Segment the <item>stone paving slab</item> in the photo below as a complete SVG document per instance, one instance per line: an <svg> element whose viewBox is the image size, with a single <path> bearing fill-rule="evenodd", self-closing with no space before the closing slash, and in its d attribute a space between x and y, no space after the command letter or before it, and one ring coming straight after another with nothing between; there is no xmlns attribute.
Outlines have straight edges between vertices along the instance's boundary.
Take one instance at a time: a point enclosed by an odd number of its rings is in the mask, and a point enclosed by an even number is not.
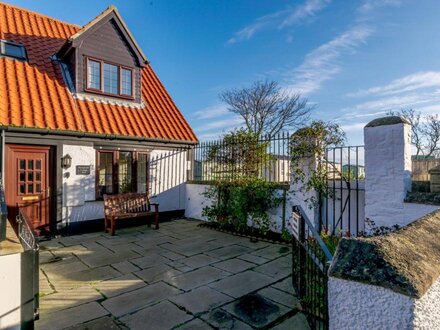
<svg viewBox="0 0 440 330"><path fill-rule="evenodd" d="M255 266L255 264L242 260L235 258L213 264L214 267L227 271L231 273L239 273L250 268L256 267Z"/></svg>
<svg viewBox="0 0 440 330"><path fill-rule="evenodd" d="M292 271L292 260L290 256L286 257L282 257L267 263L254 268L255 271L262 273L271 277L276 280L283 278L290 275Z"/></svg>
<svg viewBox="0 0 440 330"><path fill-rule="evenodd" d="M248 271L231 276L227 277L219 281L210 284L209 286L214 289L221 292L233 297L237 298L254 291L269 285L269 284L273 283L273 279L265 275L252 271Z"/></svg>
<svg viewBox="0 0 440 330"><path fill-rule="evenodd" d="M77 288L63 292L54 293L43 297L40 300L40 311L44 313L48 313L57 311L73 307L84 304L90 302L97 301L103 298L103 297L99 292L88 285Z"/></svg>
<svg viewBox="0 0 440 330"><path fill-rule="evenodd" d="M156 305L146 308L126 317L121 318L121 321L127 325L130 329L137 330L135 329L143 330L147 328L147 324L149 329L170 329L186 322L193 318L192 316L181 310L173 304L167 301L165 301Z"/></svg>
<svg viewBox="0 0 440 330"><path fill-rule="evenodd" d="M96 302L91 302L65 310L61 312L56 311L51 313L41 313L39 321L35 323L36 329L47 330L55 330L62 329L79 324L87 322L91 320L96 319L109 314L101 305Z"/></svg>
<svg viewBox="0 0 440 330"><path fill-rule="evenodd" d="M166 281L173 277L178 276L181 272L169 266L164 264L160 264L134 273L137 277L141 278L141 279L149 284L154 283L158 281Z"/></svg>
<svg viewBox="0 0 440 330"><path fill-rule="evenodd" d="M196 318L186 323L181 326L179 326L176 328L174 329L183 330L198 330L213 329L210 325L199 319Z"/></svg>
<svg viewBox="0 0 440 330"><path fill-rule="evenodd" d="M125 274L125 275L96 283L92 284L94 288L95 288L103 295L108 298L112 297L144 287L146 283L134 275L132 274Z"/></svg>
<svg viewBox="0 0 440 330"><path fill-rule="evenodd" d="M212 251L205 253L215 258L217 258L223 260L239 256L240 255L245 254L250 251L250 248L238 245L232 245L217 249L216 249Z"/></svg>
<svg viewBox="0 0 440 330"><path fill-rule="evenodd" d="M104 330L102 329L109 330L119 330L121 329L114 320L110 317L106 316L92 321L87 322L67 328L66 330Z"/></svg>
<svg viewBox="0 0 440 330"><path fill-rule="evenodd" d="M233 298L208 287L204 286L186 293L181 294L170 298L170 301L190 312L195 315L209 311L234 299Z"/></svg>
<svg viewBox="0 0 440 330"><path fill-rule="evenodd" d="M202 268L189 272L176 276L166 281L176 287L185 291L201 286L225 277L231 274L210 266L207 266Z"/></svg>
<svg viewBox="0 0 440 330"><path fill-rule="evenodd" d="M217 308L209 313L202 315L201 318L205 321L210 324L217 329L238 330L251 330L252 327L244 323L231 314L227 312L220 308Z"/></svg>
<svg viewBox="0 0 440 330"><path fill-rule="evenodd" d="M41 297L41 320L36 322L37 329L65 328L80 329L168 329L172 327L180 329L252 329L251 325L258 327L252 318L248 319L233 309L234 303L238 303L244 296L255 293L278 308L267 316L268 324L287 327L304 325L300 316L293 318L299 307L291 282L291 264L289 246L260 241L253 243L247 238L199 227L199 222L190 220L178 220L161 224L159 231L143 226L120 229L114 237L101 232L54 239L41 244L42 258L40 277Z"/></svg>
<svg viewBox="0 0 440 330"><path fill-rule="evenodd" d="M173 287L162 282L160 282L118 296L105 300L102 304L107 310L117 317L134 312L146 306L173 296L181 292Z"/></svg>
<svg viewBox="0 0 440 330"><path fill-rule="evenodd" d="M221 308L240 319L246 323L251 325L257 328L261 328L266 326L288 313L290 309L282 305L273 302L257 294L244 296L237 300Z"/></svg>
<svg viewBox="0 0 440 330"><path fill-rule="evenodd" d="M279 324L272 328L274 330L294 330L292 329L299 330L309 330L311 329L306 318L304 314L300 313L299 313Z"/></svg>

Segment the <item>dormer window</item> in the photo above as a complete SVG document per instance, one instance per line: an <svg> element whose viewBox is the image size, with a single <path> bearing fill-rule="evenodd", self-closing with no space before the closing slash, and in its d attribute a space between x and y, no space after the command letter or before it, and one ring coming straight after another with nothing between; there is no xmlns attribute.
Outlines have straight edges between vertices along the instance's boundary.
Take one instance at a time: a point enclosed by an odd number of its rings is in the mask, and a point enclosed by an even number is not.
<svg viewBox="0 0 440 330"><path fill-rule="evenodd" d="M86 58L87 65L86 66L87 70L86 79L86 91L96 93L117 97L129 98L133 99L133 69L120 65L96 59Z"/></svg>
<svg viewBox="0 0 440 330"><path fill-rule="evenodd" d="M23 44L18 43L10 41L2 40L0 42L0 52L2 56L10 57L15 58L21 60L27 60L27 56L25 48Z"/></svg>

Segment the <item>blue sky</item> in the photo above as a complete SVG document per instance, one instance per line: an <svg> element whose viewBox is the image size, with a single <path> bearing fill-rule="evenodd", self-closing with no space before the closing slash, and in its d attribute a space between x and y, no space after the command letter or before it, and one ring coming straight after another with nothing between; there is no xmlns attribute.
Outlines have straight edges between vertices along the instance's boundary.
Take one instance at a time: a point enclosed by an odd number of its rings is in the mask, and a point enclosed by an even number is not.
<svg viewBox="0 0 440 330"><path fill-rule="evenodd" d="M37 11L82 26L111 4L116 5L131 31L149 59L159 77L201 140L212 139L241 124L240 119L229 113L217 97L225 89L246 86L257 80L274 79L288 92L300 92L316 105L313 118L337 121L347 133L350 144L363 144L362 128L369 121L389 111L405 107L412 107L425 113L440 113L440 1L434 0L299 0L295 1L281 0L205 0L93 1L46 1L11 0L10 3Z"/></svg>

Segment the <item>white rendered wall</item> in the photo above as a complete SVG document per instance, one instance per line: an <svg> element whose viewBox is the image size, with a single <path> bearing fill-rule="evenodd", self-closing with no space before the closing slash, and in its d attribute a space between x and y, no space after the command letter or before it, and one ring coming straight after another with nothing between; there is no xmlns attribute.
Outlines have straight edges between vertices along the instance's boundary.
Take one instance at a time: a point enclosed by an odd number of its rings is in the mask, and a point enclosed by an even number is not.
<svg viewBox="0 0 440 330"><path fill-rule="evenodd" d="M212 201L206 198L203 194L209 189L210 185L202 184L188 183L186 184L185 213L185 217L206 221L208 221L207 217L202 216L203 208L212 204ZM270 230L280 233L282 231L283 223L283 205L282 203L276 208L270 209L268 212L271 221L270 224ZM293 203L291 199L287 195L286 202L285 213L286 225L289 216L290 218ZM279 189L275 191L278 196L282 197L283 193L283 189Z"/></svg>
<svg viewBox="0 0 440 330"><path fill-rule="evenodd" d="M187 174L189 163L187 160L187 152L179 150L172 151L162 150L153 150L150 155L150 189L151 201L160 204L159 208L161 212L165 211L184 210L186 201L185 198L186 191L185 184L187 180Z"/></svg>
<svg viewBox="0 0 440 330"><path fill-rule="evenodd" d="M403 226L408 224L438 208L433 206L418 204L413 204L403 203L407 193L411 188L411 126L408 124L402 124L387 125L364 128L365 158L365 169L366 173L365 186L365 217L374 221L377 226L392 226L396 224Z"/></svg>
<svg viewBox="0 0 440 330"><path fill-rule="evenodd" d="M414 303L412 299L408 297L384 288L336 278L330 276L328 284L329 318L329 328L332 330L352 330L375 329L400 329L398 330L411 329L413 318L413 311Z"/></svg>
<svg viewBox="0 0 440 330"><path fill-rule="evenodd" d="M96 182L95 178L96 150L92 147L87 146L63 145L63 156L69 154L72 158L72 166L67 169L63 169L63 224L74 222L97 219L100 219L104 217L102 201L95 201L95 190ZM90 166L90 175L76 175L76 165L83 165Z"/></svg>
<svg viewBox="0 0 440 330"><path fill-rule="evenodd" d="M20 329L21 317L21 254L19 253L0 256L0 329Z"/></svg>
<svg viewBox="0 0 440 330"><path fill-rule="evenodd" d="M104 218L103 201L96 201L95 195L96 183L96 149L88 146L63 145L63 155L69 154L72 158L72 166L68 169L64 169L62 182L63 186L63 217L62 226L74 222L98 219ZM185 209L185 184L187 177L188 162L187 161L186 151L153 150L150 155L152 163L150 169L150 189L151 202L160 204L159 208L160 212ZM90 175L76 175L76 165L85 165L90 167Z"/></svg>
<svg viewBox="0 0 440 330"><path fill-rule="evenodd" d="M341 330L348 329L440 329L440 279L438 279L428 291L419 299L415 299L381 287L330 277L328 287L329 314L330 322L330 329Z"/></svg>

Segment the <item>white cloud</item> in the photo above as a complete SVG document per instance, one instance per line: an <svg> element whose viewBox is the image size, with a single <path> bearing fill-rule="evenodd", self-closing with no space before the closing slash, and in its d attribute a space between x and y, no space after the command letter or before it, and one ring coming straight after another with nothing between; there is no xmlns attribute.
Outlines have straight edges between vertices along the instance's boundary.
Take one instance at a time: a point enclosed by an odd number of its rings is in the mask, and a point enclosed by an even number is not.
<svg viewBox="0 0 440 330"><path fill-rule="evenodd" d="M289 74L294 77L289 79L290 83L287 84L286 91L299 92L303 94L307 94L319 89L325 81L332 79L340 70L339 58L348 53L352 54L356 52L356 48L363 44L372 33L372 29L361 25L357 25L347 30L335 38L324 44L307 54L304 62Z"/></svg>
<svg viewBox="0 0 440 330"><path fill-rule="evenodd" d="M279 26L280 29L296 24L307 19L316 15L320 11L324 9L332 0L307 0L301 5L300 5L290 12L287 17L283 20Z"/></svg>
<svg viewBox="0 0 440 330"><path fill-rule="evenodd" d="M398 6L401 4L401 0L367 0L363 2L363 4L359 7L359 11L363 14L365 14L369 13L377 8L381 7L390 6Z"/></svg>
<svg viewBox="0 0 440 330"><path fill-rule="evenodd" d="M381 86L377 86L363 90L348 94L348 96L356 97L376 95L391 95L411 92L417 90L430 87L440 87L440 71L429 71L427 72L418 72L392 81L388 84Z"/></svg>
<svg viewBox="0 0 440 330"><path fill-rule="evenodd" d="M218 120L206 122L201 126L199 126L194 130L197 132L210 132L215 130L217 131L228 130L239 127L243 125L243 119L240 117L234 117L230 118Z"/></svg>
<svg viewBox="0 0 440 330"><path fill-rule="evenodd" d="M226 105L222 104L218 104L218 105L211 106L201 110L194 113L194 116L198 119L210 119L215 118L226 115L231 113L228 110Z"/></svg>
<svg viewBox="0 0 440 330"><path fill-rule="evenodd" d="M293 7L289 7L285 9L257 18L254 22L235 33L227 42L228 44L232 44L250 39L258 32L265 29L274 28L284 29L285 28L304 21L309 18L316 16L317 13L325 8L332 0L306 0L303 4Z"/></svg>

